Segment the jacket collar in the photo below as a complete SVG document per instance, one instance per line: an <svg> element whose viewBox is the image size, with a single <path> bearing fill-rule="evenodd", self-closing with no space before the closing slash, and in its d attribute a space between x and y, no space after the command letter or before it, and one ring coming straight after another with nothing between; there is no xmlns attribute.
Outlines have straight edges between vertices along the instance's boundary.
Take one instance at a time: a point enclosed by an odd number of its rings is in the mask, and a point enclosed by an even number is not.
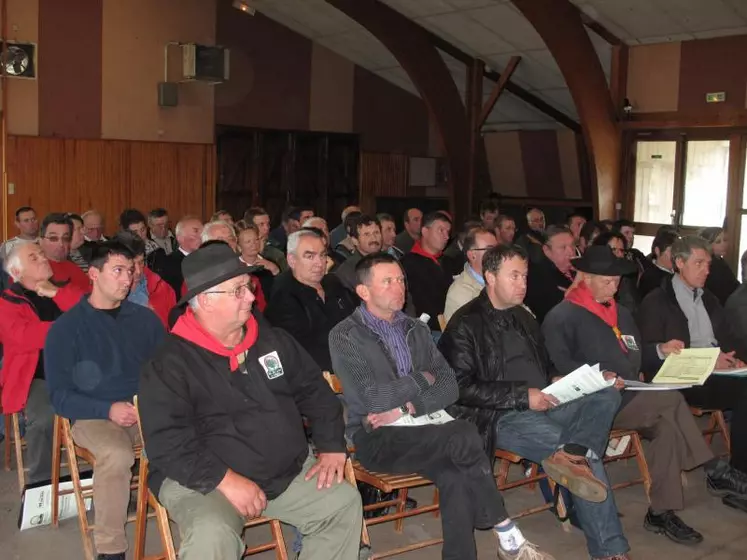
<svg viewBox="0 0 747 560"><path fill-rule="evenodd" d="M365 304L361 303L361 304L350 316L351 320L358 326L364 328L369 331L372 332L365 320L361 308ZM423 326L421 327L428 328L425 324L418 320L407 315L404 315L404 320L407 326L408 330L414 327Z"/></svg>

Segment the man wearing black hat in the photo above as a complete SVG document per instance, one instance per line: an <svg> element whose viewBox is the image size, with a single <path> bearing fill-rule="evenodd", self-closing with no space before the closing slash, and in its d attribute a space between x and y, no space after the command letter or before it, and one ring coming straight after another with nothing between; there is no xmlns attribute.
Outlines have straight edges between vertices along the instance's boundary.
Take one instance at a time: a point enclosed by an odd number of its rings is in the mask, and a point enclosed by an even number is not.
<svg viewBox="0 0 747 560"><path fill-rule="evenodd" d="M528 261L526 253L518 246L499 245L486 251L482 263L486 286L479 296L456 311L439 341L439 349L455 371L460 391L459 400L446 410L454 416L476 423L488 456L492 458L497 448L517 453L529 460L542 464L547 474L574 493L576 512L586 537L590 558L627 560L628 543L625 537L602 461L607 445L610 429L621 400L619 391L611 387L560 406L555 397L542 391L558 373L550 366L537 322L522 304L526 292Z"/></svg>
<svg viewBox="0 0 747 560"><path fill-rule="evenodd" d="M600 364L600 369L611 372L626 380L639 380L641 371L659 363L659 357L679 352L683 346L681 341L673 340L659 344L644 344L629 309L614 302L621 275L630 274L636 265L627 259L618 258L606 246L591 246L582 256L572 262L578 272L576 283L565 293L565 299L548 314L542 326L542 332L550 358L558 372L569 372L584 364ZM708 479L718 484L725 478L730 479L729 466L713 456L700 431L680 391L624 392L621 408L612 427L639 431L642 437L650 440L646 455L651 476L650 505L643 526L650 531L663 534L679 544L693 545L703 541L702 535L684 523L674 512L685 507L680 473L703 465Z"/></svg>
<svg viewBox="0 0 747 560"><path fill-rule="evenodd" d="M151 469L149 485L179 527L182 538L179 556L182 560L241 559L245 547L241 537L245 521L263 514L297 527L305 538L302 558L312 560L347 560L358 556L362 511L358 492L349 484L342 484L346 454L342 408L309 355L290 335L252 314L251 267L247 267L227 245L217 243L200 248L182 261L187 292L180 302L190 304L158 352L141 370L141 420ZM310 422L318 459L310 452L302 425L302 415Z"/></svg>

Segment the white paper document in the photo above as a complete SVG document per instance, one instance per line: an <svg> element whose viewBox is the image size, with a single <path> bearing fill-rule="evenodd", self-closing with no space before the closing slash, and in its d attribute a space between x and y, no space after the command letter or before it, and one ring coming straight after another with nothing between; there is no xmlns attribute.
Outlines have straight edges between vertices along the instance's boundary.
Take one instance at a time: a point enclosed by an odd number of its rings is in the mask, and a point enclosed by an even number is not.
<svg viewBox="0 0 747 560"><path fill-rule="evenodd" d="M671 384L659 383L655 384L632 380L625 380L625 389L631 391L664 391L685 389L694 386L691 384Z"/></svg>
<svg viewBox="0 0 747 560"><path fill-rule="evenodd" d="M555 397L561 404L569 402L604 389L613 385L615 381L614 379L606 380L599 368L599 364L591 366L585 364L544 389L541 391Z"/></svg>
<svg viewBox="0 0 747 560"><path fill-rule="evenodd" d="M394 422L386 425L389 426L406 427L444 424L455 419L444 410L440 410L435 412L417 417L414 417L408 414L403 416Z"/></svg>
<svg viewBox="0 0 747 560"><path fill-rule="evenodd" d="M720 348L691 348L682 350L679 354L672 353L666 358L659 371L651 382L655 384L660 384L703 385L714 370L720 352Z"/></svg>
<svg viewBox="0 0 747 560"><path fill-rule="evenodd" d="M52 484L43 485L25 488L22 500L22 506L19 515L18 524L20 531L51 524ZM73 493L58 497L59 519L63 520L77 516L77 503ZM59 490L72 490L73 486L71 481L59 482ZM92 476L80 479L84 488L92 485ZM91 510L92 498L86 498L84 502L86 510Z"/></svg>

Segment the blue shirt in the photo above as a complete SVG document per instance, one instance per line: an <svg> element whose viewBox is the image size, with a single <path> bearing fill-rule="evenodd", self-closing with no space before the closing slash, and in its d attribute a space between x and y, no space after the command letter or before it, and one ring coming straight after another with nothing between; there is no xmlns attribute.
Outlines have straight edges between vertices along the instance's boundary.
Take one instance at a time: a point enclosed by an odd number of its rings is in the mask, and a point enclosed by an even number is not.
<svg viewBox="0 0 747 560"><path fill-rule="evenodd" d="M143 274L140 279L137 285L133 286L131 289L127 299L131 302L145 307L149 307L149 296L147 288L147 280L145 274Z"/></svg>
<svg viewBox="0 0 747 560"><path fill-rule="evenodd" d="M140 369L164 338L165 332L161 322L152 310L124 300L115 315L92 307L87 298L82 298L80 302L56 320L50 329L45 342L44 355L45 375L52 405L56 413L73 421L81 419L107 419L111 405L115 402L128 401L137 393Z"/></svg>
<svg viewBox="0 0 747 560"><path fill-rule="evenodd" d="M380 338L395 361L397 369L397 373L399 377L404 377L408 375L412 372L412 358L406 339L408 327L408 318L401 310L395 314L392 322L381 319L373 315L363 303L360 307L363 320L366 325Z"/></svg>
<svg viewBox="0 0 747 560"><path fill-rule="evenodd" d="M485 281L483 276L476 273L476 272L472 267L467 264L467 269L469 273L475 280L479 285L484 287L485 285Z"/></svg>

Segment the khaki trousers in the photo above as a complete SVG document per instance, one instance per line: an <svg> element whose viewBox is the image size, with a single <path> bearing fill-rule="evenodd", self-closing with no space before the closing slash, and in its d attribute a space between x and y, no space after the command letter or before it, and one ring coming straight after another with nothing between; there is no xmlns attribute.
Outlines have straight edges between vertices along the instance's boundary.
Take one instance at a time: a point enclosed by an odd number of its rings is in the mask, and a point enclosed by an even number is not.
<svg viewBox="0 0 747 560"><path fill-rule="evenodd" d="M274 518L298 528L303 536L303 547L299 560L354 560L358 559L362 524L362 508L359 492L346 481L318 491L316 477L307 482L303 478L315 461L311 452L300 473L280 496L268 502L262 515ZM215 490L205 495L184 487L167 477L160 488L158 499L178 526L181 537L179 560L240 560L245 547L242 537L245 520L219 490Z"/></svg>
<svg viewBox="0 0 747 560"><path fill-rule="evenodd" d="M668 510L681 510L684 506L684 498L680 472L696 468L714 457L703 437L685 400L679 391L651 391L638 393L616 416L613 428L637 430L644 439L650 440L646 455L652 482L650 500L652 509L657 511Z"/></svg>
<svg viewBox="0 0 747 560"><path fill-rule="evenodd" d="M79 445L91 451L95 458L93 492L93 498L95 513L94 541L98 554L115 554L125 552L128 547L125 531L133 467L135 459L133 446L141 441L137 425L124 428L108 420L79 420L74 423L72 430L73 439Z"/></svg>

